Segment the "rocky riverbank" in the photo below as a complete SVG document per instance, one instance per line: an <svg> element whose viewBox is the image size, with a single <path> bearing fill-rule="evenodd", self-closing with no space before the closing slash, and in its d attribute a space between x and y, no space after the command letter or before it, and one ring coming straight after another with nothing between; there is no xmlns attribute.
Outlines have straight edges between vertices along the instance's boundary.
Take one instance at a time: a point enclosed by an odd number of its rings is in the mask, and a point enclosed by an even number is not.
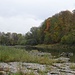
<svg viewBox="0 0 75 75"><path fill-rule="evenodd" d="M67 62L69 59L65 58L61 57L63 58L58 58L54 60L60 60L58 59L66 61L63 63L54 63L51 65L40 64L36 63L32 63L18 62L10 62L6 63L4 62L0 62L0 75L75 75L75 63Z"/></svg>

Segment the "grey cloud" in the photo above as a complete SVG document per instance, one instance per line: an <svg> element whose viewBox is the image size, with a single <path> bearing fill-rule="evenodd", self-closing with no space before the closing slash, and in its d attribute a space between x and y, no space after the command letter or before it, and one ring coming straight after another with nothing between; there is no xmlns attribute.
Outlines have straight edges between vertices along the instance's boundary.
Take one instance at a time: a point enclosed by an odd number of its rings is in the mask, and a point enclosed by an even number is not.
<svg viewBox="0 0 75 75"><path fill-rule="evenodd" d="M30 30L30 29L32 26L36 26L41 25L39 24L43 21L41 20L37 20L30 18L24 18L19 16L15 16L17 17L5 18L0 17L0 31L5 32L14 32L21 33L25 33Z"/></svg>
<svg viewBox="0 0 75 75"><path fill-rule="evenodd" d="M55 14L56 13L57 13L63 10L68 10L66 9L70 10L73 10L75 8L74 3L75 5L75 0L0 0L0 31L4 31L6 32L8 31L15 32L13 31L17 32L21 32L23 33L29 31L29 29L33 26L39 26L43 20Z"/></svg>
<svg viewBox="0 0 75 75"><path fill-rule="evenodd" d="M53 12L53 14L57 12L60 10L64 10L69 8L73 8L72 7L73 2L75 2L75 1L72 1L68 0L69 1L61 0L63 1L59 0L58 1L56 0L3 0L1 1L0 2L0 7L1 13L0 11L1 16L12 16L19 15L27 13L27 14L31 14L43 19L48 17L49 16L53 15L52 14ZM54 11L55 9L55 12Z"/></svg>

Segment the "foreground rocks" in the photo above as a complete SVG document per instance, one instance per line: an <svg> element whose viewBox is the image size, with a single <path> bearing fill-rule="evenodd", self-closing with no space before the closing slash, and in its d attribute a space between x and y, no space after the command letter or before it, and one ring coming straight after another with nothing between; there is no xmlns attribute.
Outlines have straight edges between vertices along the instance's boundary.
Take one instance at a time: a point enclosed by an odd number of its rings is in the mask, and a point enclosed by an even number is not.
<svg viewBox="0 0 75 75"><path fill-rule="evenodd" d="M69 62L65 63L55 63L52 65L45 65L34 63L28 63L22 62L24 63L20 62L11 62L7 63L1 62L0 65L0 75L10 75L8 74L12 75L15 74L13 75L18 75L15 73L20 73L24 75L75 75L75 63L67 63ZM32 73L34 74L31 74Z"/></svg>

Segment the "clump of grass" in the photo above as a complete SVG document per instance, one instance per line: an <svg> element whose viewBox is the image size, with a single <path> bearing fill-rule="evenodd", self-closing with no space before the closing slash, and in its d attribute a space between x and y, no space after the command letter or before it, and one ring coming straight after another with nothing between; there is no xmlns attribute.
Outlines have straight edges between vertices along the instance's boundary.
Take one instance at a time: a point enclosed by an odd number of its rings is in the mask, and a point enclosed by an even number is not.
<svg viewBox="0 0 75 75"><path fill-rule="evenodd" d="M18 73L20 72L13 74L14 75L25 75L22 73Z"/></svg>
<svg viewBox="0 0 75 75"><path fill-rule="evenodd" d="M39 69L38 73L41 75L47 75L47 71L40 71Z"/></svg>
<svg viewBox="0 0 75 75"><path fill-rule="evenodd" d="M31 72L24 74L27 75L35 75L34 72L31 71Z"/></svg>
<svg viewBox="0 0 75 75"><path fill-rule="evenodd" d="M29 62L34 62L35 60L34 59L36 58L32 59L33 57L33 56L29 54L26 50L21 49L17 49L12 47L1 46L3 47L0 46L0 61L3 62L17 61L19 61L24 62L22 61Z"/></svg>
<svg viewBox="0 0 75 75"><path fill-rule="evenodd" d="M4 62L17 61L22 61L23 57L25 56L26 57L27 56L27 52L25 50L19 49L18 49L11 47L2 46L1 48L0 46L0 61Z"/></svg>
<svg viewBox="0 0 75 75"><path fill-rule="evenodd" d="M54 59L50 59L49 57L42 57L38 58L38 63L43 64L51 65L56 62L58 62Z"/></svg>
<svg viewBox="0 0 75 75"><path fill-rule="evenodd" d="M16 72L18 73L14 73L11 75L36 75L32 72L26 73L25 74L21 72ZM12 74L7 74L10 75ZM0 73L0 75L1 75L1 74ZM3 74L2 73L2 75L3 75Z"/></svg>
<svg viewBox="0 0 75 75"><path fill-rule="evenodd" d="M75 70L75 64L71 64L70 66L70 70L71 69Z"/></svg>
<svg viewBox="0 0 75 75"><path fill-rule="evenodd" d="M52 66L46 65L46 70L48 71L50 71L54 68Z"/></svg>

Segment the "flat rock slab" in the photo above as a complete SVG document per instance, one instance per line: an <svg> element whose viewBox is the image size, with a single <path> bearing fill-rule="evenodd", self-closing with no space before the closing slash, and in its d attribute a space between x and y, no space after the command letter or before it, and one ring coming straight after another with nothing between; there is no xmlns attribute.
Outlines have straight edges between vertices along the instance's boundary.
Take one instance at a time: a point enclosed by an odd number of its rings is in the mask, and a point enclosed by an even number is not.
<svg viewBox="0 0 75 75"><path fill-rule="evenodd" d="M1 64L0 62L0 75L2 74L3 75L8 75L8 73L14 73L21 72L25 74L28 73L32 72L36 75L42 75L39 73L43 73L47 75L75 75L75 69L71 69L70 66L73 66L71 65L75 66L75 63L55 63L52 65L44 65L36 63L28 63L22 62L24 63L20 62L12 62L6 63L2 62Z"/></svg>

